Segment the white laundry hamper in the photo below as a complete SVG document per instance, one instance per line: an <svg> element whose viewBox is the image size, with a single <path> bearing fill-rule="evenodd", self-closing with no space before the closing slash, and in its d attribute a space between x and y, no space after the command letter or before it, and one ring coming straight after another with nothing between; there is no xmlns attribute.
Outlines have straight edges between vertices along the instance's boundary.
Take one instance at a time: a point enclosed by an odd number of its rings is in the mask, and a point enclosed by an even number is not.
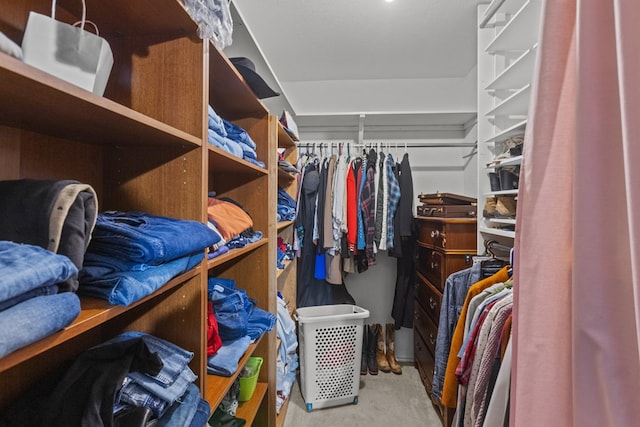
<svg viewBox="0 0 640 427"><path fill-rule="evenodd" d="M352 403L357 405L359 388L364 319L369 318L369 311L357 306L343 304L297 308L297 312L300 358L301 380L301 392L306 404L307 411L311 412L315 408L321 408Z"/></svg>

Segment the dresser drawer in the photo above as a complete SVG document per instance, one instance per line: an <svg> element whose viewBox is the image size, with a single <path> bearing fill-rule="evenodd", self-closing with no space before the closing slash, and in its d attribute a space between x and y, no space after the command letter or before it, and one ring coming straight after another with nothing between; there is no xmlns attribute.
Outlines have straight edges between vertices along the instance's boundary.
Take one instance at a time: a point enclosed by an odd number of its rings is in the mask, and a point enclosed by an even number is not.
<svg viewBox="0 0 640 427"><path fill-rule="evenodd" d="M417 274L415 298L427 314L437 326L439 324L439 320L442 301L442 294L425 278L419 273Z"/></svg>
<svg viewBox="0 0 640 427"><path fill-rule="evenodd" d="M424 342L431 353L435 355L435 347L437 336L437 327L421 306L418 304L414 306L414 331L421 335Z"/></svg>
<svg viewBox="0 0 640 427"><path fill-rule="evenodd" d="M440 219L436 218L428 219L420 218L418 222L418 241L427 246L438 249L458 251L475 251L477 246L476 220L446 219Z"/></svg>
<svg viewBox="0 0 640 427"><path fill-rule="evenodd" d="M415 364L418 370L421 379L429 396L431 395L432 384L435 362L433 354L429 351L427 346L422 338L418 333L414 331L414 354Z"/></svg>
<svg viewBox="0 0 640 427"><path fill-rule="evenodd" d="M424 275L428 281L432 283L438 290L443 291L446 278L452 273L470 267L472 264L475 253L463 254L456 254L446 253L425 247L420 244L418 246L418 258L417 265L418 271Z"/></svg>

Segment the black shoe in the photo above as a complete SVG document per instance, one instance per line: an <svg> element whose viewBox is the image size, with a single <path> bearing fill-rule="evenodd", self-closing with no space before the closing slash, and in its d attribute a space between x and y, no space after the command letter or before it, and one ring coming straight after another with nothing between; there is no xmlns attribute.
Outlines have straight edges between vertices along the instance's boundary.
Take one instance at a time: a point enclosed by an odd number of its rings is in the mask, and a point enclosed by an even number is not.
<svg viewBox="0 0 640 427"><path fill-rule="evenodd" d="M364 324L363 331L363 338L361 356L361 360L360 375L366 375L368 370L367 363L367 346L368 340L369 326Z"/></svg>
<svg viewBox="0 0 640 427"><path fill-rule="evenodd" d="M378 375L378 369L376 357L376 352L377 336L375 328L369 326L368 330L367 341L367 368L370 375Z"/></svg>

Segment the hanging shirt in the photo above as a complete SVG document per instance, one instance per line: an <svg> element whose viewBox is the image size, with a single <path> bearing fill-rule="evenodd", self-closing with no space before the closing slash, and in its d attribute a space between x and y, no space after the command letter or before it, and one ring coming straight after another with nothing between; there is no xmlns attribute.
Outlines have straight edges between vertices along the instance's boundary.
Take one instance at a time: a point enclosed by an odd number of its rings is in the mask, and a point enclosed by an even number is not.
<svg viewBox="0 0 640 427"><path fill-rule="evenodd" d="M396 177L395 168L395 163L391 154L388 155L387 169L388 191L388 195L389 201L388 205L387 226L387 250L393 249L394 245L395 230L394 229L394 218L401 195L398 181Z"/></svg>
<svg viewBox="0 0 640 427"><path fill-rule="evenodd" d="M375 225L375 233L374 235L375 247L380 248L381 237L382 233L382 227L384 215L384 210L383 206L384 202L384 180L385 175L384 171L385 159L385 154L381 152L379 153L380 159L376 166L376 175L378 178L376 181L376 202Z"/></svg>
<svg viewBox="0 0 640 427"><path fill-rule="evenodd" d="M350 163L347 178L347 240L350 252L355 252L356 247L357 231L357 192L356 188L357 180L357 172L360 159L355 159Z"/></svg>
<svg viewBox="0 0 640 427"><path fill-rule="evenodd" d="M338 159L334 176L334 193L332 213L333 217L333 233L334 243L338 249L340 246L340 240L343 232L346 231L346 218L344 214L346 211L343 206L345 200L346 184L346 176L348 165L348 163L345 155L340 155Z"/></svg>
<svg viewBox="0 0 640 427"><path fill-rule="evenodd" d="M366 172L363 172L363 188L361 196L362 200L362 210L364 231L365 243L365 252L368 264L370 266L375 264L374 248L375 222L375 166L377 162L377 155L375 151L371 149L367 158L366 167Z"/></svg>
<svg viewBox="0 0 640 427"><path fill-rule="evenodd" d="M365 232L364 223L363 212L362 193L365 185L366 179L366 162L361 160L361 166L358 170L357 181L358 194L357 195L357 247L358 251L364 251L366 246Z"/></svg>

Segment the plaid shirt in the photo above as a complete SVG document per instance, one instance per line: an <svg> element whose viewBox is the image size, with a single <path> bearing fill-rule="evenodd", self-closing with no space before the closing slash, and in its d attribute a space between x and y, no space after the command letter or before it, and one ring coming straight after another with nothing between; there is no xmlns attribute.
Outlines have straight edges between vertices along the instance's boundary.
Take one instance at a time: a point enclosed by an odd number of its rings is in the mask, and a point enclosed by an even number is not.
<svg viewBox="0 0 640 427"><path fill-rule="evenodd" d="M388 182L388 201L387 224L387 249L392 249L394 244L394 216L401 196L399 184L394 171L395 161L390 153L387 158L386 170Z"/></svg>

